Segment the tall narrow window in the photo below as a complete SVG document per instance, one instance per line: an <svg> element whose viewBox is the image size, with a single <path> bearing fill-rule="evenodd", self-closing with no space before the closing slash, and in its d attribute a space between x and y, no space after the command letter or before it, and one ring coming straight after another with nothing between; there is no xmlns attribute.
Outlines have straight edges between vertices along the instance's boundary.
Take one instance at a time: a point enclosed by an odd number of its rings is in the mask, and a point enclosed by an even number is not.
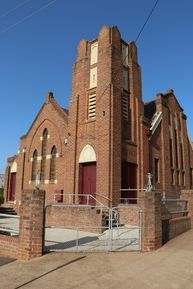
<svg viewBox="0 0 193 289"><path fill-rule="evenodd" d="M56 164L57 150L55 146L54 145L51 151L50 167L50 180L54 181L56 178Z"/></svg>
<svg viewBox="0 0 193 289"><path fill-rule="evenodd" d="M48 135L48 131L46 128L43 133L42 146L42 152L41 167L40 176L40 180L45 180L46 163L46 157L47 143Z"/></svg>
<svg viewBox="0 0 193 289"><path fill-rule="evenodd" d="M98 42L95 42L91 44L91 52L90 65L96 64L98 60Z"/></svg>
<svg viewBox="0 0 193 289"><path fill-rule="evenodd" d="M123 68L123 89L127 91L129 90L129 84L128 73L128 69L124 68Z"/></svg>
<svg viewBox="0 0 193 289"><path fill-rule="evenodd" d="M93 88L97 86L97 67L93 67L95 68L91 68L90 71L90 88Z"/></svg>
<svg viewBox="0 0 193 289"><path fill-rule="evenodd" d="M171 184L174 185L174 172L175 171L171 170Z"/></svg>
<svg viewBox="0 0 193 289"><path fill-rule="evenodd" d="M192 188L193 186L193 169L191 167L190 169L190 188Z"/></svg>
<svg viewBox="0 0 193 289"><path fill-rule="evenodd" d="M177 136L177 132L175 129L175 148L176 162L176 168L180 167L179 166L178 157L178 149Z"/></svg>
<svg viewBox="0 0 193 289"><path fill-rule="evenodd" d="M123 43L122 44L122 65L124 66L128 66L128 46Z"/></svg>
<svg viewBox="0 0 193 289"><path fill-rule="evenodd" d="M170 165L172 169L173 167L173 154L172 143L172 139L169 140L170 152Z"/></svg>
<svg viewBox="0 0 193 289"><path fill-rule="evenodd" d="M177 171L177 185L180 185L180 173L181 172Z"/></svg>
<svg viewBox="0 0 193 289"><path fill-rule="evenodd" d="M182 172L182 182L181 183L183 187L185 184L185 174L186 173Z"/></svg>
<svg viewBox="0 0 193 289"><path fill-rule="evenodd" d="M178 120L178 128L181 132L181 121L179 117Z"/></svg>
<svg viewBox="0 0 193 289"><path fill-rule="evenodd" d="M155 183L158 183L159 181L159 160L160 159L156 158L154 160L154 173Z"/></svg>
<svg viewBox="0 0 193 289"><path fill-rule="evenodd" d="M37 174L37 163L38 153L36 149L33 154L32 167L31 180L34 181L36 180Z"/></svg>
<svg viewBox="0 0 193 289"><path fill-rule="evenodd" d="M171 113L169 109L168 110L168 124L171 125Z"/></svg>
<svg viewBox="0 0 193 289"><path fill-rule="evenodd" d="M182 142L180 146L181 154L181 169L184 170L184 164L183 151L183 146Z"/></svg>

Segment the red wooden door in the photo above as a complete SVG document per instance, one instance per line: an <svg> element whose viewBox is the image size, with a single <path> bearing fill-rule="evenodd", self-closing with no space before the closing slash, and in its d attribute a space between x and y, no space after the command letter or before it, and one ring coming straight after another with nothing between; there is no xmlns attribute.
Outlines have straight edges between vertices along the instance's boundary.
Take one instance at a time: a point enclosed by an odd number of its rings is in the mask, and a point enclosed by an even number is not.
<svg viewBox="0 0 193 289"><path fill-rule="evenodd" d="M82 184L81 193L83 194L92 195L95 199L96 195L96 163L88 163L82 165ZM93 198L89 198L89 205L95 205L96 203L94 199ZM88 203L87 200L88 200L86 196L84 198L83 196L81 202L82 204L86 204Z"/></svg>
<svg viewBox="0 0 193 289"><path fill-rule="evenodd" d="M123 162L122 165L122 189L136 189L137 187L137 166L134 164L126 162ZM122 191L121 194L121 198L129 198L133 199L137 198L137 191L135 190L129 190L127 191ZM129 203L136 203L136 200L130 200Z"/></svg>
<svg viewBox="0 0 193 289"><path fill-rule="evenodd" d="M15 195L16 181L16 173L11 173L10 184L9 197L9 201L14 201L15 199Z"/></svg>

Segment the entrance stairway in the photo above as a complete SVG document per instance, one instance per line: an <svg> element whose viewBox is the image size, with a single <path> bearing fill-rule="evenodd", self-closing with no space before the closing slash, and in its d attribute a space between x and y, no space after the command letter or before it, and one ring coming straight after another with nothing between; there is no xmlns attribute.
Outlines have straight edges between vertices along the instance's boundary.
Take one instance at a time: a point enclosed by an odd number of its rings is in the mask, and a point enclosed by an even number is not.
<svg viewBox="0 0 193 289"><path fill-rule="evenodd" d="M119 219L118 210L116 209L114 209L112 213L112 227L118 226L119 224ZM104 209L103 214L103 222L104 226L109 226L109 211L105 211Z"/></svg>
<svg viewBox="0 0 193 289"><path fill-rule="evenodd" d="M13 215L17 215L16 211L14 210L12 206L7 206L7 204L2 204L4 205L0 206L0 213L3 214Z"/></svg>

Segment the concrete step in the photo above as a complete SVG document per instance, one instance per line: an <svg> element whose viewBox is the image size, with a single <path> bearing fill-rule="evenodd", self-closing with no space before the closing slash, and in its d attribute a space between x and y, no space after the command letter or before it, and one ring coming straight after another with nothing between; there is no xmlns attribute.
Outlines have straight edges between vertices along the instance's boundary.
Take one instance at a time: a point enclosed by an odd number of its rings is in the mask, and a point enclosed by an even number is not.
<svg viewBox="0 0 193 289"><path fill-rule="evenodd" d="M6 202L4 203L0 206L0 207L9 208L13 208L14 204L14 202Z"/></svg>
<svg viewBox="0 0 193 289"><path fill-rule="evenodd" d="M17 214L13 208L0 207L0 213L2 214L17 215Z"/></svg>

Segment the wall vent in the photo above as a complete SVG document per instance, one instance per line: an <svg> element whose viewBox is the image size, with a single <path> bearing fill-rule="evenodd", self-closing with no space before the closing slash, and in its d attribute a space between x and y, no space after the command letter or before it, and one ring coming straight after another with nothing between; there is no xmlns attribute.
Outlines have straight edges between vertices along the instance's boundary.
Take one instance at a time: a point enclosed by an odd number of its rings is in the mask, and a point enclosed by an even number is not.
<svg viewBox="0 0 193 289"><path fill-rule="evenodd" d="M124 95L122 97L122 111L123 119L127 121L128 121L128 96Z"/></svg>
<svg viewBox="0 0 193 289"><path fill-rule="evenodd" d="M96 94L90 94L89 96L88 111L88 118L91 119L95 118L96 108Z"/></svg>

